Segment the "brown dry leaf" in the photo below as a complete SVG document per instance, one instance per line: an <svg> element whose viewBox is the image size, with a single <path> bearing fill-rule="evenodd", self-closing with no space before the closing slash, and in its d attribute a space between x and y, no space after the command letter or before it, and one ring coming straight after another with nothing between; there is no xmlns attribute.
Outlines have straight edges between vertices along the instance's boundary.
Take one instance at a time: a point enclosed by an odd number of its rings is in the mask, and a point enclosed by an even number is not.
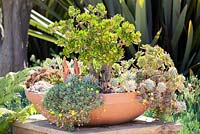
<svg viewBox="0 0 200 134"><path fill-rule="evenodd" d="M66 57L64 57L63 60L62 64L63 74L63 81L66 81L68 75L71 73L69 68L66 62Z"/></svg>
<svg viewBox="0 0 200 134"><path fill-rule="evenodd" d="M74 73L79 75L80 73L80 68L79 68L77 59L74 59Z"/></svg>

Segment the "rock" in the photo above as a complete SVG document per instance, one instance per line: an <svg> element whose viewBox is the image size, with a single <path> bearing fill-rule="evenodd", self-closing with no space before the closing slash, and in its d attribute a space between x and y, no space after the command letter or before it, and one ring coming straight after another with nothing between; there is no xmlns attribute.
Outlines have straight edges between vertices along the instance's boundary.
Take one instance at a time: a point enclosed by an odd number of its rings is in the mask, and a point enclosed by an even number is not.
<svg viewBox="0 0 200 134"><path fill-rule="evenodd" d="M39 81L37 82L29 88L26 90L33 92L44 92L48 90L52 87L55 86L47 82L43 81Z"/></svg>

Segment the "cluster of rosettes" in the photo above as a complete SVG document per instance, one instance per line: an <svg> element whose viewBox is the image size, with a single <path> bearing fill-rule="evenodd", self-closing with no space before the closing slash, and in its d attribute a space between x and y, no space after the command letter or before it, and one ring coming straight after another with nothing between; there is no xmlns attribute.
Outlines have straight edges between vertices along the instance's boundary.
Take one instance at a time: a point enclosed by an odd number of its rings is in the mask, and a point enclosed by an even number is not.
<svg viewBox="0 0 200 134"><path fill-rule="evenodd" d="M169 113L173 110L175 110L179 109L179 103L176 99L176 95L175 91L177 90L181 92L184 87L184 83L183 85L185 79L184 76L180 75L179 76L175 67L170 67L168 71L163 72L161 71L157 71L160 72L156 75L148 75L148 73L142 73L142 69L140 75L143 74L147 79L140 81L136 90L138 97L142 103L150 106L150 108L155 109L159 113Z"/></svg>
<svg viewBox="0 0 200 134"><path fill-rule="evenodd" d="M163 49L158 46L153 47L149 45L142 45L141 50L136 53L136 59L128 61L124 61L119 64L113 64L114 71L114 75L118 77L111 79L111 85L115 92L136 92L141 103L150 107L154 111L156 111L155 117L159 117L164 114L168 114L173 112L172 111L179 110L184 107L183 103L177 101L176 96L176 90L181 92L184 87L185 76L179 75L176 68L175 68L172 60L169 55Z"/></svg>
<svg viewBox="0 0 200 134"><path fill-rule="evenodd" d="M111 79L111 85L113 88L113 92L136 92L138 96L139 101L145 105L147 105L159 113L163 113L168 114L166 113L171 113L171 111L183 109L184 106L182 102L178 102L176 99L176 95L175 91L177 91L177 90L181 92L184 87L184 84L185 78L183 75L179 75L176 68L174 67L170 67L169 69L164 71L158 70L154 70L155 72L153 73L143 69L125 70L119 77ZM160 116L158 115L154 115L158 117Z"/></svg>
<svg viewBox="0 0 200 134"><path fill-rule="evenodd" d="M135 73L130 71L127 71L123 73L118 77L116 78L112 78L110 82L112 88L112 92L122 93L123 92L135 92L136 88L137 90L137 85L138 85L135 80L136 75Z"/></svg>

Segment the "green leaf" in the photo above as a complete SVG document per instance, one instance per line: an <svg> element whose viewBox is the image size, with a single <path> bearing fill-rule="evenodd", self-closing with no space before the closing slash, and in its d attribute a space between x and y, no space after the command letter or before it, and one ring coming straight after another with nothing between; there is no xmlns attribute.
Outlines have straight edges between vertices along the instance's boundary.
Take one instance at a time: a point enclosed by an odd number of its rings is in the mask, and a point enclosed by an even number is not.
<svg viewBox="0 0 200 134"><path fill-rule="evenodd" d="M116 8L113 3L113 2L116 3L119 1L114 2L113 0L106 0L105 3L105 4L107 8L106 8L108 12L108 15L111 17L115 15L116 14L115 9ZM121 6L120 5L120 7L121 7ZM120 13L121 13L121 12L120 11Z"/></svg>
<svg viewBox="0 0 200 134"><path fill-rule="evenodd" d="M40 0L34 0L34 2L33 0L34 4L38 5L40 7L45 10L50 14L56 18L57 19L62 19L62 17L58 14L54 11L56 10L52 10L52 9L48 7L49 6Z"/></svg>
<svg viewBox="0 0 200 134"><path fill-rule="evenodd" d="M137 0L136 5L136 16L135 14L136 20L136 29L140 31L142 34L142 38L141 36L142 42L143 43L149 43L148 29L147 25L147 21L146 8L146 1L144 0Z"/></svg>
<svg viewBox="0 0 200 134"><path fill-rule="evenodd" d="M70 6L74 5L72 0L56 0L57 4L58 2L66 11L68 8L68 6Z"/></svg>
<svg viewBox="0 0 200 134"><path fill-rule="evenodd" d="M53 24L53 22L47 18L37 12L33 10L31 12L31 18L29 24L39 29L40 30L44 31L42 32L50 33L49 29L49 25L52 24ZM64 36L60 33L58 32L53 33L57 36L63 37ZM45 36L44 38L46 38Z"/></svg>
<svg viewBox="0 0 200 134"><path fill-rule="evenodd" d="M176 28L171 41L173 52L174 50L174 55L176 61L177 59L177 52L178 42L180 38L181 33L182 33L185 21L185 19L187 11L187 5L185 5L184 9L182 11L178 20L178 22L176 26Z"/></svg>
<svg viewBox="0 0 200 134"><path fill-rule="evenodd" d="M198 52L197 53L195 57L193 63L194 61L194 67L195 65L196 64L200 64L199 60L200 62L200 49L196 51ZM192 67L193 69L193 66Z"/></svg>
<svg viewBox="0 0 200 134"><path fill-rule="evenodd" d="M173 0L162 0L162 5L164 12L164 20L166 21L164 21L167 27L168 30L170 28L171 16L172 1Z"/></svg>
<svg viewBox="0 0 200 134"><path fill-rule="evenodd" d="M30 15L31 19L32 19L38 22L39 22L44 26L48 27L48 25L53 23L53 22L39 13L34 10L31 10L31 17Z"/></svg>
<svg viewBox="0 0 200 134"><path fill-rule="evenodd" d="M136 1L137 0L127 0L127 5L129 9L133 16L134 15L135 15Z"/></svg>
<svg viewBox="0 0 200 134"><path fill-rule="evenodd" d="M197 20L200 16L200 0L197 0L196 13L195 20Z"/></svg>
<svg viewBox="0 0 200 134"><path fill-rule="evenodd" d="M37 113L37 111L33 104L30 105L24 108L19 112L17 113L18 115L18 117L16 118L20 119L21 122L24 122L29 116Z"/></svg>
<svg viewBox="0 0 200 134"><path fill-rule="evenodd" d="M152 27L153 25L152 18L153 20L152 15L152 5L151 1L145 1L147 2L146 5L147 21L148 33L149 41L152 41L152 37L153 39L152 34Z"/></svg>
<svg viewBox="0 0 200 134"><path fill-rule="evenodd" d="M188 68L184 70L187 71L190 69L190 65L191 65L196 55L196 52L194 53L193 54L190 58L188 62L186 68ZM184 73L187 74L187 73L188 72Z"/></svg>
<svg viewBox="0 0 200 134"><path fill-rule="evenodd" d="M47 33L50 33L49 29L45 26L44 26L40 23L34 20L30 19L30 20L29 24L34 27L35 27L40 30Z"/></svg>
<svg viewBox="0 0 200 134"><path fill-rule="evenodd" d="M155 46L159 38L162 31L162 26L160 29L156 34L154 38L151 43L151 46Z"/></svg>
<svg viewBox="0 0 200 134"><path fill-rule="evenodd" d="M108 0L107 2L107 0L103 2L105 3L108 13L109 17L111 17L115 15L116 14L121 14L122 16L122 9L123 11L121 3L120 4L119 0Z"/></svg>
<svg viewBox="0 0 200 134"><path fill-rule="evenodd" d="M15 112L11 110L9 110L5 108L0 108L0 116L2 116L2 115L7 113L12 114L16 113Z"/></svg>
<svg viewBox="0 0 200 134"><path fill-rule="evenodd" d="M180 13L181 1L182 0L173 0L173 6L172 19L172 32L174 32L177 24Z"/></svg>
<svg viewBox="0 0 200 134"><path fill-rule="evenodd" d="M200 25L199 25L194 29L194 33L193 38L192 50L199 48L199 47L200 43L199 45L200 40L199 36L200 38ZM200 54L198 57L197 55L194 61L194 63L198 62L200 58Z"/></svg>
<svg viewBox="0 0 200 134"><path fill-rule="evenodd" d="M27 119L30 115L35 114L36 114L37 111L36 110L34 106L32 105L30 105L22 109L21 110L20 112L16 112L11 110L9 110L5 108L0 108L0 132L1 134L3 133L7 133L8 128L9 128L16 119L18 119L22 122L24 122L26 118Z"/></svg>
<svg viewBox="0 0 200 134"><path fill-rule="evenodd" d="M122 15L125 19L131 23L134 23L134 18L129 9L124 0L120 0L121 5L122 9Z"/></svg>
<svg viewBox="0 0 200 134"><path fill-rule="evenodd" d="M87 5L92 4L90 5L96 6L98 2L99 3L103 3L103 1L101 0L88 0L83 2Z"/></svg>
<svg viewBox="0 0 200 134"><path fill-rule="evenodd" d="M29 29L28 34L28 35L41 39L51 42L55 44L56 44L57 40L57 39L53 37L43 33L35 30Z"/></svg>
<svg viewBox="0 0 200 134"><path fill-rule="evenodd" d="M191 52L192 45L193 35L193 27L191 19L189 22L188 32L187 39L186 47L183 60L181 67L181 71L183 71L185 68L190 56Z"/></svg>

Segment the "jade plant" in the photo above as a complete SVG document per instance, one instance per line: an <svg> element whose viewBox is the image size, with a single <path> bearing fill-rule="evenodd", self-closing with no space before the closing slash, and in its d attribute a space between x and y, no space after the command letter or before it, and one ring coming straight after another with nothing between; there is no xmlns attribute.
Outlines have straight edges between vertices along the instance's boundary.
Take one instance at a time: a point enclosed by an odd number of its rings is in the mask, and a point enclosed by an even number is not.
<svg viewBox="0 0 200 134"><path fill-rule="evenodd" d="M112 72L112 66L115 62L119 61L123 58L124 52L123 47L128 47L131 43L136 44L140 43L140 39L141 33L135 30L135 26L127 21L125 21L123 17L119 15L116 15L109 19L106 18L106 10L104 4L97 4L96 7L89 5L84 13L81 13L81 11L71 6L68 12L70 19L66 20L61 20L60 22L56 22L50 26L52 34L55 33L60 33L61 36L58 37L57 44L63 47L63 54L70 58L70 54L78 54L78 59L83 62L84 66L88 66L89 73L93 75L99 81L103 91L109 90L109 83L111 78Z"/></svg>

